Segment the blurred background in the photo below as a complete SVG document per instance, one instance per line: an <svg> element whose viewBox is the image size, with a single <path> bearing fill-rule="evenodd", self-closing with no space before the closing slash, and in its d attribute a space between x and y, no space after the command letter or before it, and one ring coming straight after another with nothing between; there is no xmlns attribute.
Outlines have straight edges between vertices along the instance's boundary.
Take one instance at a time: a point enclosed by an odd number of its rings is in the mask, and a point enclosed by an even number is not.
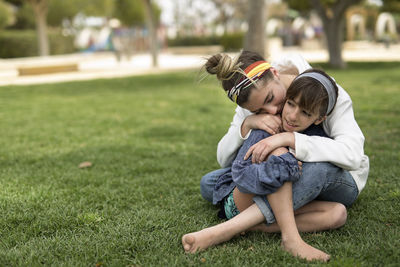
<svg viewBox="0 0 400 267"><path fill-rule="evenodd" d="M400 1L395 0L205 0L0 0L0 77L4 81L0 84L16 82L17 78L41 74L70 73L84 72L87 77L106 70L117 75L132 74L132 71L175 68L193 68L202 65L198 55L207 55L218 52L234 53L243 48L259 52L269 59L286 52L300 52L310 61L326 61L334 68L345 68L347 60L400 60L399 36L400 24Z"/></svg>

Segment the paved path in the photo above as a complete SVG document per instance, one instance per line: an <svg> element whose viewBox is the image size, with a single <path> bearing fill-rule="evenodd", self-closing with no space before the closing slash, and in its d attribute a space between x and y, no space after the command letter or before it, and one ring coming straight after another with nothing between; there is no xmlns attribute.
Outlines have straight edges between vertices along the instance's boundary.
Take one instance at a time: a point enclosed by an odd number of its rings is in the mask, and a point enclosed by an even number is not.
<svg viewBox="0 0 400 267"><path fill-rule="evenodd" d="M131 60L118 62L112 52L103 52L101 53L85 53L57 56L25 58L13 59L0 59L0 86L11 85L22 85L61 82L65 81L86 80L104 78L126 77L127 76L156 73L186 69L199 69L205 62L207 55L193 54L182 55L165 52L161 53L159 57L159 68L152 68L151 57L147 54L140 54L133 56ZM400 45L393 45L386 49L382 44L374 45L363 43L355 45L346 44L343 54L345 61L399 61L400 65ZM49 74L20 76L18 72L18 67L25 66L44 66L61 64L74 63L78 64L78 71ZM300 53L310 62L323 62L328 60L328 53L324 50L300 50L297 48L286 48L278 51L269 51L273 55L281 55L287 53Z"/></svg>

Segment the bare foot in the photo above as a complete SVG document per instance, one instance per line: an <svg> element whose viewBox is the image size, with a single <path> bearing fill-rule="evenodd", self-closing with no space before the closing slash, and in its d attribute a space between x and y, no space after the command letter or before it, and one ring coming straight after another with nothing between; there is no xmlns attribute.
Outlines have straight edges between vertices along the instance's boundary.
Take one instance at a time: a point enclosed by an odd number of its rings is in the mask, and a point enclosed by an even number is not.
<svg viewBox="0 0 400 267"><path fill-rule="evenodd" d="M233 236L222 231L225 230L218 226L213 226L215 227L206 228L200 231L186 234L182 237L182 244L185 252L190 253L194 253L198 251L204 250L214 245L227 241L233 237Z"/></svg>
<svg viewBox="0 0 400 267"><path fill-rule="evenodd" d="M305 259L309 261L317 260L325 262L329 261L330 257L328 254L309 245L302 240L298 240L300 241L292 242L286 241L282 241L282 245L283 249L290 253L294 256L299 257Z"/></svg>
<svg viewBox="0 0 400 267"><path fill-rule="evenodd" d="M208 238L208 235L206 231L203 230L201 231L187 234L182 237L182 244L185 251L185 252L190 253L194 253L198 251L204 250L213 245L210 238Z"/></svg>

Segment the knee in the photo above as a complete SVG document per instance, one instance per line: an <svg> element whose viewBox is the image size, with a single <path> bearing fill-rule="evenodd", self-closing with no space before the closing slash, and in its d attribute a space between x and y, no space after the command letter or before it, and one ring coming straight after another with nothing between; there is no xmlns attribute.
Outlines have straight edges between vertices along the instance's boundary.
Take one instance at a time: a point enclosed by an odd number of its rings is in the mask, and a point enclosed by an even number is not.
<svg viewBox="0 0 400 267"><path fill-rule="evenodd" d="M343 204L339 203L335 203L335 205L333 209L331 214L332 216L332 221L331 219L332 225L332 229L340 228L341 227L346 223L347 219L347 210L345 206Z"/></svg>

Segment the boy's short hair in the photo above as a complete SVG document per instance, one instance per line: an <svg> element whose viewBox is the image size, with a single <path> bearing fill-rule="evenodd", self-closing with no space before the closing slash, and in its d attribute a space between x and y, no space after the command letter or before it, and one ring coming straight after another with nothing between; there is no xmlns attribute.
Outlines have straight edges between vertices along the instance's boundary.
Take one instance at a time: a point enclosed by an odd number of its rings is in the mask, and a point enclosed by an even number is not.
<svg viewBox="0 0 400 267"><path fill-rule="evenodd" d="M322 117L331 113L327 114L328 104L329 99L328 94L326 90L322 84L316 80L310 77L301 77L294 80L289 87L286 94L286 99L290 100L294 100L296 97L301 96L297 104L303 109L314 113L318 113ZM334 80L328 75L324 71L316 69L309 69L302 73L313 72L317 72L323 75L329 79L332 83L337 97L338 93L338 88ZM337 99L335 99L335 105Z"/></svg>

